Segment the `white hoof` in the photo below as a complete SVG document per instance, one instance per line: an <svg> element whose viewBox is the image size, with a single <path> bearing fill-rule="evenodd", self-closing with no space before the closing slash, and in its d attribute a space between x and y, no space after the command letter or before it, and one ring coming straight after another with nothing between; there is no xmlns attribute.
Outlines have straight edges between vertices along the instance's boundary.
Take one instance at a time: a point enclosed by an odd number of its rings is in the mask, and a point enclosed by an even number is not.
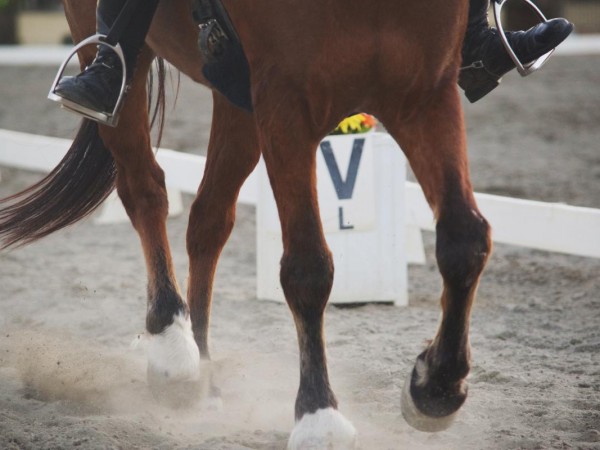
<svg viewBox="0 0 600 450"><path fill-rule="evenodd" d="M182 314L174 315L172 324L161 333L156 335L145 334L144 341L148 363L147 376L150 390L158 401L172 407L190 406L201 400L205 393L206 376L202 376L203 368L200 360L199 351L193 336L190 319Z"/></svg>
<svg viewBox="0 0 600 450"><path fill-rule="evenodd" d="M173 323L166 328L162 333L155 335L146 335L146 345L149 369L167 380L176 381L197 381L200 377L200 360L199 351L193 336L190 319L182 314L178 314L173 317Z"/></svg>
<svg viewBox="0 0 600 450"><path fill-rule="evenodd" d="M410 426L420 431L427 432L436 432L443 431L449 428L456 418L457 412L445 417L437 418L427 416L422 413L415 405L410 392L411 376L409 375L405 381L401 397L401 411L404 418Z"/></svg>
<svg viewBox="0 0 600 450"><path fill-rule="evenodd" d="M288 443L288 450L351 450L356 449L357 444L356 431L351 422L346 419L343 415L333 408L317 410L314 414L306 414L298 421L291 434Z"/></svg>

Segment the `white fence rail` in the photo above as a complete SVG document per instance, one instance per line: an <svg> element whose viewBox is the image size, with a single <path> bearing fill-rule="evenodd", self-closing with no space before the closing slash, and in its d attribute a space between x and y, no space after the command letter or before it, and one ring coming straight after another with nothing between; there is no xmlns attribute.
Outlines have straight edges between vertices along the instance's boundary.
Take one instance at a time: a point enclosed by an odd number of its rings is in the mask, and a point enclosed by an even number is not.
<svg viewBox="0 0 600 450"><path fill-rule="evenodd" d="M559 204L517 199L477 193L476 198L480 208L492 226L494 241L525 247L582 256L600 258L600 210ZM0 165L40 171L48 171L55 167L70 146L71 141L64 139L46 137L5 130L0 130ZM189 193L195 193L199 185L204 169L205 161L204 157L162 149L157 153L157 160L165 172L167 186ZM433 216L418 185L414 183L406 183L406 209L407 225L415 225L424 230L434 230ZM257 184L256 174L251 174L241 191L239 201L248 204L257 204Z"/></svg>
<svg viewBox="0 0 600 450"><path fill-rule="evenodd" d="M475 193L475 197L482 213L492 226L492 234L494 242L509 244L523 247L590 257L600 258L600 209L573 206L557 203L552 203L512 198L480 193ZM426 202L421 188L415 183L407 182L406 191L407 217L409 222L424 230L435 230L431 212Z"/></svg>

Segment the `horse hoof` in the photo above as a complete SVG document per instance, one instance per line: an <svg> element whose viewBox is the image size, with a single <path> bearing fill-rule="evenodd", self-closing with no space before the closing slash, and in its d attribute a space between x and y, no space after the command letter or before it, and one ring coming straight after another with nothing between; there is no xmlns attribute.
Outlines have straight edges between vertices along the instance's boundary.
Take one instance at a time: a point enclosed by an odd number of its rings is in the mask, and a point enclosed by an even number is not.
<svg viewBox="0 0 600 450"><path fill-rule="evenodd" d="M356 431L352 423L334 408L317 410L314 414L306 414L298 421L291 434L288 443L288 450L353 450L357 448L357 444Z"/></svg>
<svg viewBox="0 0 600 450"><path fill-rule="evenodd" d="M414 402L410 391L412 375L409 375L405 381L401 397L401 411L404 418L411 427L423 432L439 432L448 429L454 421L458 412L457 411L449 415L442 417L431 417L426 415L420 411Z"/></svg>
<svg viewBox="0 0 600 450"><path fill-rule="evenodd" d="M209 362L201 362L198 348L193 337L189 317L179 314L174 317L173 323L166 328L161 334L144 336L148 361L147 378L150 390L154 397L161 403L173 408L189 407L194 405L204 398L210 397L210 375Z"/></svg>

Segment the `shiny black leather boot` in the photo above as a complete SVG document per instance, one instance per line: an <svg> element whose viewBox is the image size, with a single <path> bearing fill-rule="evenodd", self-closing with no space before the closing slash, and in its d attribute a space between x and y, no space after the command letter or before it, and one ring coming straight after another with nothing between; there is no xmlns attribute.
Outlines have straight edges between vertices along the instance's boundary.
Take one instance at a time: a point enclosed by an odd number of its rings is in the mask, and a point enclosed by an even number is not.
<svg viewBox="0 0 600 450"><path fill-rule="evenodd" d="M515 64L507 52L497 29L488 27L487 12L489 5L489 0L471 0L470 4L468 24L462 51L462 65L458 82L470 102L474 103L496 88L505 74L515 68ZM532 62L556 47L566 39L573 30L573 24L562 18L557 18L538 24L526 31L510 31L506 33L509 44L521 62L525 64Z"/></svg>
<svg viewBox="0 0 600 450"><path fill-rule="evenodd" d="M120 95L123 79L123 69L121 61L115 51L104 45L99 45L97 56L94 61L79 74L73 77L64 77L53 91L56 95L71 102L95 112L111 115L114 111ZM119 39L125 60L126 81L127 86L131 82L138 55L142 47L159 0L143 0L136 5L135 14ZM125 0L100 0L97 9L97 32L107 36L125 4Z"/></svg>

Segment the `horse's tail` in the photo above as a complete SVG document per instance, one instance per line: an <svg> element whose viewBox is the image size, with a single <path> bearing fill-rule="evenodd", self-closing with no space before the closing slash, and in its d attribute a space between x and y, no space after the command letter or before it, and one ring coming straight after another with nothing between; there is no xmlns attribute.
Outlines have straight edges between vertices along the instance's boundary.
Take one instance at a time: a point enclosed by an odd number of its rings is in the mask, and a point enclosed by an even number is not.
<svg viewBox="0 0 600 450"><path fill-rule="evenodd" d="M104 145L100 137L97 123L85 118L70 148L63 159L51 173L39 182L21 192L0 200L0 248L28 244L74 223L91 214L106 198L114 190L116 175L116 164L110 152ZM158 80L157 99L152 116L152 123L158 118L159 140L162 133L164 114L164 91L165 69L163 63L161 59L157 63Z"/></svg>
<svg viewBox="0 0 600 450"><path fill-rule="evenodd" d="M72 224L91 213L113 191L116 172L114 159L101 140L96 122L84 119L78 133L65 157L51 173L39 182L23 191L0 201L5 207L0 210L0 246L23 245L34 241Z"/></svg>

